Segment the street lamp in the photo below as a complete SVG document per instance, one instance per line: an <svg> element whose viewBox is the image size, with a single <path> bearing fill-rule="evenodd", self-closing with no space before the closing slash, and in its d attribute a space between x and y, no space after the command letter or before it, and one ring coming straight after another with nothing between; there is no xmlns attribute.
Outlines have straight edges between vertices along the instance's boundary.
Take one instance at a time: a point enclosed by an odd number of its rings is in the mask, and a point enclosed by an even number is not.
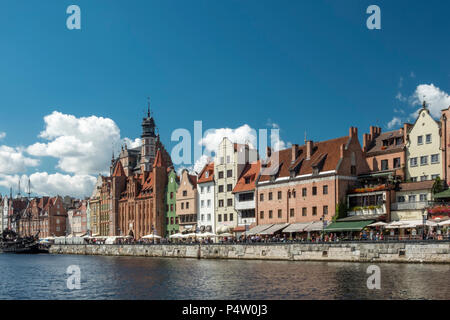
<svg viewBox="0 0 450 320"><path fill-rule="evenodd" d="M324 235L325 231L324 230L327 224L327 223L325 219L325 216L324 213L320 220L322 221L322 241L324 241L325 240Z"/></svg>
<svg viewBox="0 0 450 320"><path fill-rule="evenodd" d="M154 226L152 223L152 228L153 240L153 244L155 244L155 231Z"/></svg>
<svg viewBox="0 0 450 320"><path fill-rule="evenodd" d="M427 210L426 208L424 209L423 210L422 216L423 220L422 236L422 240L425 240L425 231L427 216Z"/></svg>

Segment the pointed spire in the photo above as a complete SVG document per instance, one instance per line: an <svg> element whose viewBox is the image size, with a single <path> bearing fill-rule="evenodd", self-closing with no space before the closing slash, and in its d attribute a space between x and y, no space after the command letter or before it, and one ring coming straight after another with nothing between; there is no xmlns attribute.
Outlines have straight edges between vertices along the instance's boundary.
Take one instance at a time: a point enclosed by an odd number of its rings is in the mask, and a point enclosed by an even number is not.
<svg viewBox="0 0 450 320"><path fill-rule="evenodd" d="M124 177L126 176L122 165L121 161L118 161L113 174L113 177Z"/></svg>
<svg viewBox="0 0 450 320"><path fill-rule="evenodd" d="M150 97L148 97L148 113L147 114L150 119L151 114L150 109Z"/></svg>
<svg viewBox="0 0 450 320"><path fill-rule="evenodd" d="M154 168L157 167L162 167L162 160L161 151L159 147L157 150L157 151L153 166Z"/></svg>

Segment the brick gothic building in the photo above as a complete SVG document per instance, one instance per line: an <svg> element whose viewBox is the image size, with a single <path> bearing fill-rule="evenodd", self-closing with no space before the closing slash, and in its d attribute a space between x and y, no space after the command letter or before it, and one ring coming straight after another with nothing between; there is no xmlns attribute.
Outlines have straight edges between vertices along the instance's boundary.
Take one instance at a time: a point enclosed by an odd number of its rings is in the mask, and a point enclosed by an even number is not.
<svg viewBox="0 0 450 320"><path fill-rule="evenodd" d="M165 223L165 195L167 183L167 169L173 165L169 154L160 141L159 135L155 134L155 123L149 108L147 116L143 119L142 147L129 149L124 145L118 158L113 160L111 166L109 210L110 214L109 221L109 235L131 235L137 239L154 231L157 235L164 236L166 228Z"/></svg>
<svg viewBox="0 0 450 320"><path fill-rule="evenodd" d="M67 214L60 196L49 198L50 197L35 198L29 201L27 206L22 215L20 222L20 233L24 235L34 235L39 231L39 237L43 238L51 236L65 236Z"/></svg>

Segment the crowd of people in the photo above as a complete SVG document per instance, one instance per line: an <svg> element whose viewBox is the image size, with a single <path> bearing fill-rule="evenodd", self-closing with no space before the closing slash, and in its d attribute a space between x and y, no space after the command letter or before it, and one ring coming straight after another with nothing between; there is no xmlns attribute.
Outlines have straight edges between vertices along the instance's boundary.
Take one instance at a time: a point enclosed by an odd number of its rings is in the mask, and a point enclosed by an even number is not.
<svg viewBox="0 0 450 320"><path fill-rule="evenodd" d="M404 233L400 235L395 232L382 229L377 229L363 230L359 232L346 232L324 233L318 232L289 234L280 232L273 235L247 235L244 233L238 237L231 236L206 237L193 237L181 239L160 238L156 239L135 239L131 237L119 237L114 240L113 244L213 244L228 244L251 243L282 243L305 242L328 242L351 241L382 241L386 240L390 241L401 240L450 240L450 228L443 230L435 230L431 229L423 233L412 232ZM101 237L97 238L92 237L84 239L87 244L105 244L107 237Z"/></svg>

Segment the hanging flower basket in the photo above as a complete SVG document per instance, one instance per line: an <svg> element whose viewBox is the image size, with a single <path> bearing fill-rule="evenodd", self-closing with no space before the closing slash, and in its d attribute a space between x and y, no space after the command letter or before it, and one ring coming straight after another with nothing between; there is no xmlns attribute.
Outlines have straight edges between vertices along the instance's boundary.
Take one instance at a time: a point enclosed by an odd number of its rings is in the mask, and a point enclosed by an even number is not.
<svg viewBox="0 0 450 320"><path fill-rule="evenodd" d="M435 214L442 213L449 214L450 212L450 205L438 205L428 209L428 213Z"/></svg>

